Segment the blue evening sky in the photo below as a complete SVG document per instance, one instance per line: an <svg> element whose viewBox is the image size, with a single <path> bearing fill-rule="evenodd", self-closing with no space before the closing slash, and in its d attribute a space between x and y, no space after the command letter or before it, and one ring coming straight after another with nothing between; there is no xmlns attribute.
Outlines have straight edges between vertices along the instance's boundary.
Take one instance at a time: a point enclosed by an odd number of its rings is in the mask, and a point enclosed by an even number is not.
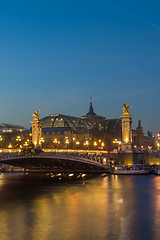
<svg viewBox="0 0 160 240"><path fill-rule="evenodd" d="M49 0L26 1L6 0L0 2L0 87L1 91L0 100L0 122L19 124L29 127L33 112L40 108L41 117L56 113L66 114L76 116L81 116L88 112L90 97L92 97L95 112L108 118L118 118L122 113L122 103L128 103L133 106L130 111L133 116L133 127L135 128L139 119L141 119L145 134L149 129L156 134L160 129L160 113L159 109L160 89L160 2L156 0L149 1L123 0L84 0Z"/></svg>

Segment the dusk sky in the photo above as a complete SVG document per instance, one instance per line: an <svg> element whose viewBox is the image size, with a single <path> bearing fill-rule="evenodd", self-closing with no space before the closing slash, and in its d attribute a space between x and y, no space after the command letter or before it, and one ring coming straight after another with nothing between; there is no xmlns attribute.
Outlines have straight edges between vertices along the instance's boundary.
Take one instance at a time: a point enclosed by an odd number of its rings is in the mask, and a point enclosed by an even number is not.
<svg viewBox="0 0 160 240"><path fill-rule="evenodd" d="M90 97L92 97L95 112L107 118L119 118L122 113L122 103L128 103L133 107L129 110L133 116L133 128L137 127L138 122L140 118L145 134L149 130L156 134L160 129L160 113L159 109L160 95L160 2L156 0L144 1L128 0L124 1L94 0L77 0L27 1L6 1L0 2L0 78L1 82L0 109L0 122L23 125L29 128L33 112L40 108L40 118L52 114L59 113L76 116L82 116L88 112Z"/></svg>

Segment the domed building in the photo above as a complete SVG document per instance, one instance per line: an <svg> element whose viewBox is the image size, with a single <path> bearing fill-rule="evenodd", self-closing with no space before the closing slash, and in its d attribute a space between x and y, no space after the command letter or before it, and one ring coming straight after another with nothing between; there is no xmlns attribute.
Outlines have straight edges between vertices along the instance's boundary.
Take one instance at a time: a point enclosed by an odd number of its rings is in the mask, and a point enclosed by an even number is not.
<svg viewBox="0 0 160 240"><path fill-rule="evenodd" d="M103 127L105 123L106 119L105 117L98 115L94 112L92 104L92 102L90 99L90 105L89 112L85 115L80 118L82 119L89 122L89 123L92 127L92 130L96 125L100 131Z"/></svg>
<svg viewBox="0 0 160 240"><path fill-rule="evenodd" d="M112 119L108 120L104 117L96 114L93 109L92 102L91 100L90 102L89 112L85 115L81 117L77 117L60 114L52 114L48 116L41 119L42 123L42 135L45 140L45 148L79 148L83 149L90 148L92 149L106 146L106 142L112 142L116 136L121 139L121 119Z"/></svg>
<svg viewBox="0 0 160 240"><path fill-rule="evenodd" d="M58 148L85 149L98 149L113 150L114 148L121 147L117 145L121 142L122 136L122 125L121 118L112 119L108 119L95 113L92 104L92 100L90 103L89 110L87 114L80 117L71 116L62 114L52 114L41 119L42 127L42 139L41 139L43 147L47 149ZM1 139L0 140L1 146L4 148L8 148L11 144L13 148L28 144L28 142L31 142L32 136L32 128L26 129L21 126L8 124L0 124ZM132 129L132 135L133 145L138 149L144 149L149 147L154 148L155 142L155 138L150 134L146 137L143 132L143 128L141 126L141 122L139 121L137 129L135 130Z"/></svg>
<svg viewBox="0 0 160 240"><path fill-rule="evenodd" d="M93 124L86 120L79 117L75 117L61 114L53 114L41 119L42 123L42 133L43 137L45 140L45 145L46 147L71 148L82 147L85 142L89 140L90 132L90 131L93 127Z"/></svg>
<svg viewBox="0 0 160 240"><path fill-rule="evenodd" d="M53 114L41 119L42 123L43 121L42 125L43 131L56 131L54 130L64 131L68 130L75 131L80 128L84 128L89 130L90 128L91 130L92 126L89 122L84 119L77 117L70 116L61 114Z"/></svg>

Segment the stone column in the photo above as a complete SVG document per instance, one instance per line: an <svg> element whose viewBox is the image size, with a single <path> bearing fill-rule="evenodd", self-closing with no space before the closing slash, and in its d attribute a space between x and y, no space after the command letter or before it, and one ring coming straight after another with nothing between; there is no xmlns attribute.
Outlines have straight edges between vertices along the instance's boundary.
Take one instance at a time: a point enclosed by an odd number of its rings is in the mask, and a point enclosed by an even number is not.
<svg viewBox="0 0 160 240"><path fill-rule="evenodd" d="M41 139L42 127L42 123L39 118L39 111L41 110L36 110L38 111L35 111L34 115L33 113L34 119L31 121L32 125L32 142L35 148L41 148Z"/></svg>
<svg viewBox="0 0 160 240"><path fill-rule="evenodd" d="M132 151L132 120L133 116L130 114L128 109L131 107L129 104L123 104L123 111L124 111L121 117L122 125L122 151Z"/></svg>

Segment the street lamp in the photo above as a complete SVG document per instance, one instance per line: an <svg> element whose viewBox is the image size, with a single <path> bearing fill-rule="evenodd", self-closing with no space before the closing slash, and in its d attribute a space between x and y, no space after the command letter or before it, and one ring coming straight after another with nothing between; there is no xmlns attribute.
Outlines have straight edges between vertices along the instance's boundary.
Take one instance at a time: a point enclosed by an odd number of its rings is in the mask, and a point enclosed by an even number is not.
<svg viewBox="0 0 160 240"><path fill-rule="evenodd" d="M90 144L88 143L90 142L86 141L85 140L84 145L88 145L87 146Z"/></svg>
<svg viewBox="0 0 160 240"><path fill-rule="evenodd" d="M115 145L116 143L119 151L121 148L120 144L121 146L121 141L117 140L119 139L114 139L113 142ZM128 140L129 139L126 139L126 144Z"/></svg>
<svg viewBox="0 0 160 240"><path fill-rule="evenodd" d="M66 142L64 143L69 144L69 140L68 139L64 141Z"/></svg>
<svg viewBox="0 0 160 240"><path fill-rule="evenodd" d="M87 147L88 150L89 143L89 142L90 141L86 140L83 145Z"/></svg>
<svg viewBox="0 0 160 240"><path fill-rule="evenodd" d="M95 146L97 146L97 142L96 141L92 144Z"/></svg>
<svg viewBox="0 0 160 240"><path fill-rule="evenodd" d="M17 136L16 141L20 142L21 141L21 137L19 136Z"/></svg>
<svg viewBox="0 0 160 240"><path fill-rule="evenodd" d="M116 139L114 139L113 142L114 144L118 144L120 142Z"/></svg>
<svg viewBox="0 0 160 240"><path fill-rule="evenodd" d="M104 142L102 142L101 145L103 148L105 146Z"/></svg>
<svg viewBox="0 0 160 240"><path fill-rule="evenodd" d="M70 141L69 143L68 137L65 141L66 146L67 150L69 147L68 148Z"/></svg>
<svg viewBox="0 0 160 240"><path fill-rule="evenodd" d="M55 138L53 142L56 143L59 141Z"/></svg>
<svg viewBox="0 0 160 240"><path fill-rule="evenodd" d="M21 141L21 137L19 136L17 136L16 138L17 144L17 146L18 148Z"/></svg>
<svg viewBox="0 0 160 240"><path fill-rule="evenodd" d="M11 152L12 144L11 146L11 142L8 146L9 150L9 152Z"/></svg>
<svg viewBox="0 0 160 240"><path fill-rule="evenodd" d="M78 149L80 147L78 147L80 144L79 140L78 142L77 140L75 143L77 146L76 148Z"/></svg>
<svg viewBox="0 0 160 240"><path fill-rule="evenodd" d="M28 142L27 141L23 144L26 148L28 146Z"/></svg>
<svg viewBox="0 0 160 240"><path fill-rule="evenodd" d="M45 141L43 137L42 136L40 140L42 144L43 143L45 142Z"/></svg>

